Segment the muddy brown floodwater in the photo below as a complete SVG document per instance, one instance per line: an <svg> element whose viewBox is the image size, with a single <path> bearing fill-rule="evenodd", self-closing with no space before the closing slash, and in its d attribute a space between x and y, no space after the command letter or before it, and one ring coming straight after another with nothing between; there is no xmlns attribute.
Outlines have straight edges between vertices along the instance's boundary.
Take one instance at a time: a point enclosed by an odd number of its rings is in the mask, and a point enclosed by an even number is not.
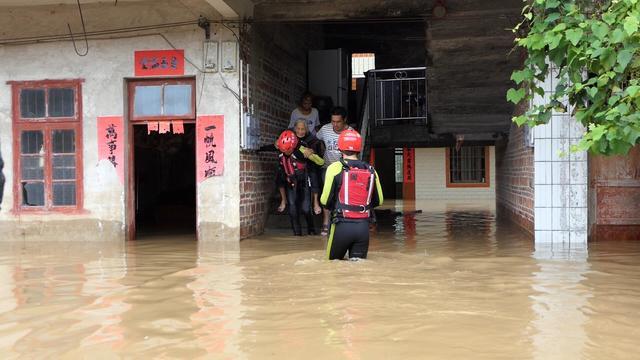
<svg viewBox="0 0 640 360"><path fill-rule="evenodd" d="M592 243L588 248L535 246L525 233L509 223L497 222L492 205L416 205L423 213L397 217L383 216L372 239L368 261L324 261L324 240L320 237L292 238L285 232L272 231L264 236L236 243L198 244L191 237L151 238L118 245L55 242L40 244L26 242L0 243L0 356L4 358L109 358L339 359L596 359L637 358L640 339L640 245L632 242Z"/></svg>

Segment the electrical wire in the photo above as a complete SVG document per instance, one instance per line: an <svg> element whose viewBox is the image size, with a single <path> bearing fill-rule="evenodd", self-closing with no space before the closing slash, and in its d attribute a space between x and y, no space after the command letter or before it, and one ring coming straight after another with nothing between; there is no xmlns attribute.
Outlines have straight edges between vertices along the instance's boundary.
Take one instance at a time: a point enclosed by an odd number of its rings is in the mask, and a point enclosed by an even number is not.
<svg viewBox="0 0 640 360"><path fill-rule="evenodd" d="M188 26L197 25L198 21L196 19L191 21L187 21L171 23L166 23L131 27L94 31L88 32L86 33L88 37L92 37L104 35L108 35L128 33L141 31ZM10 38L0 39L0 45L22 45L35 43L71 40L70 34L58 34L54 35L34 36L28 37Z"/></svg>

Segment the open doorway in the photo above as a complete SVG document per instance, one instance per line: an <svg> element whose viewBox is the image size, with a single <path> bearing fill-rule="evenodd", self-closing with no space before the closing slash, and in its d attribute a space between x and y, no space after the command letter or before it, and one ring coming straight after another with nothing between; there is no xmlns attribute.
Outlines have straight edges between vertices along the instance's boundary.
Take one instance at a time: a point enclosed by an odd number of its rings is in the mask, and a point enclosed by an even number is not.
<svg viewBox="0 0 640 360"><path fill-rule="evenodd" d="M184 123L184 134L148 132L146 125L134 125L134 170L136 238L147 235L168 234L195 234L196 228L196 188L195 123Z"/></svg>

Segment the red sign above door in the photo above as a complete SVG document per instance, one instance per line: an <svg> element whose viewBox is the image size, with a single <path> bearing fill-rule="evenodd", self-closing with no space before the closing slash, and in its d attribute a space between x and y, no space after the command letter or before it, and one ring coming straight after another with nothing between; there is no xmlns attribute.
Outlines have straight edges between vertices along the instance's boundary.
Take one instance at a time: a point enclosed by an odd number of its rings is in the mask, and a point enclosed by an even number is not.
<svg viewBox="0 0 640 360"><path fill-rule="evenodd" d="M143 51L135 51L135 76L156 76L160 75L177 76L184 75L184 50L147 50Z"/></svg>

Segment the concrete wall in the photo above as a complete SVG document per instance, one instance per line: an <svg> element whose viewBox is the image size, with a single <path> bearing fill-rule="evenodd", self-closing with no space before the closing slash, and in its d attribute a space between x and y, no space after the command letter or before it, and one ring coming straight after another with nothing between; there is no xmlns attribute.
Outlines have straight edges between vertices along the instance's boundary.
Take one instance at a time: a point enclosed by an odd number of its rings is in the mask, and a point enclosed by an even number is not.
<svg viewBox="0 0 640 360"><path fill-rule="evenodd" d="M495 166L495 147L491 146L489 151L490 155L490 186L481 188L446 188L446 148L419 148L415 149L415 177L416 199L437 200L469 201L478 200L491 200L495 199L496 193L496 188L495 181L496 177Z"/></svg>
<svg viewBox="0 0 640 360"><path fill-rule="evenodd" d="M534 225L534 148L527 144L529 134L525 127L519 127L513 123L507 141L496 145L496 196L498 216L506 218L518 224L533 235Z"/></svg>
<svg viewBox="0 0 640 360"><path fill-rule="evenodd" d="M10 86L5 83L11 80L84 79L82 86L83 117L84 207L86 214L78 215L49 214L43 215L14 215L10 210L14 203L13 191L6 191L0 216L0 228L2 241L11 237L53 239L63 236L67 239L90 240L102 238L123 238L125 219L125 186L119 182L113 169L109 164L97 161L96 117L106 115L125 115L124 78L133 76L134 51L149 49L171 49L170 44L157 34L140 37L89 41L90 50L86 57L76 56L70 42L62 42L31 45L0 47L0 58L4 60L0 72L0 145L6 163L5 172L10 190L14 181L13 167L11 103ZM207 241L215 239L238 239L239 235L239 165L239 104L230 91L223 88L223 81L234 91L238 92L238 74L208 74L204 78L192 64L185 63L185 75L196 75L196 92L197 114L221 114L225 116L225 175L204 181L198 188L198 226L201 232L200 240ZM166 38L177 48L185 50L185 57L197 65L202 63L203 31L195 26L165 33ZM232 40L233 36L229 31L219 30L216 36L221 40Z"/></svg>

